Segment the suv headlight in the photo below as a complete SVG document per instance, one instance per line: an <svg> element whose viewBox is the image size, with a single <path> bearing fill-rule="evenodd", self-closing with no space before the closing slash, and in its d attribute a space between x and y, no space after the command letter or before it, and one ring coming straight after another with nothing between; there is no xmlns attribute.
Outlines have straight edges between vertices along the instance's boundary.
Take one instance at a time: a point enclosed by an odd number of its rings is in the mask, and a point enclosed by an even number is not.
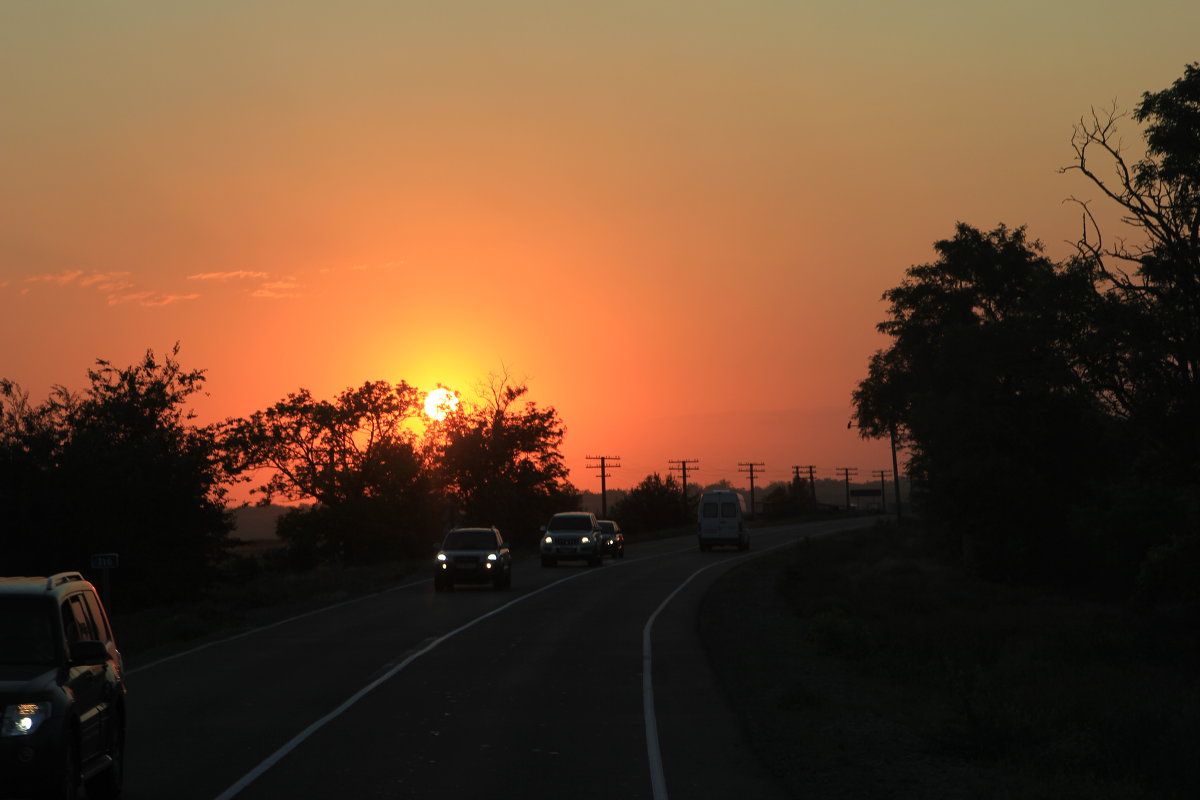
<svg viewBox="0 0 1200 800"><path fill-rule="evenodd" d="M28 703L8 705L4 708L3 715L0 719L0 736L22 736L34 733L51 715L51 707L48 702Z"/></svg>
<svg viewBox="0 0 1200 800"><path fill-rule="evenodd" d="M581 540L582 545L583 544L587 544L591 541L588 536L583 536Z"/></svg>
<svg viewBox="0 0 1200 800"><path fill-rule="evenodd" d="M487 560L493 562L498 561L498 555L495 553L489 553L487 556Z"/></svg>
<svg viewBox="0 0 1200 800"><path fill-rule="evenodd" d="M439 552L436 557L437 562L443 562L447 561L447 557L445 553Z"/></svg>
<svg viewBox="0 0 1200 800"><path fill-rule="evenodd" d="M553 544L554 542L553 538L551 536L547 536L542 540L546 544Z"/></svg>

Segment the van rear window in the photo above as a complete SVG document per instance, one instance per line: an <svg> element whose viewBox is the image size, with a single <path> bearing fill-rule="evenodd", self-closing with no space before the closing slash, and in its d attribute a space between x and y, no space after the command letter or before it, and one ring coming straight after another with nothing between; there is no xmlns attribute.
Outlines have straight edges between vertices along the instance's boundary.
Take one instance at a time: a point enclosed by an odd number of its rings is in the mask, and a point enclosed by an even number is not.
<svg viewBox="0 0 1200 800"><path fill-rule="evenodd" d="M705 502L703 505L703 516L706 518L716 518L718 515L718 504L715 502Z"/></svg>
<svg viewBox="0 0 1200 800"><path fill-rule="evenodd" d="M737 516L736 504L732 502L723 502L721 509L722 517L727 518L733 518Z"/></svg>

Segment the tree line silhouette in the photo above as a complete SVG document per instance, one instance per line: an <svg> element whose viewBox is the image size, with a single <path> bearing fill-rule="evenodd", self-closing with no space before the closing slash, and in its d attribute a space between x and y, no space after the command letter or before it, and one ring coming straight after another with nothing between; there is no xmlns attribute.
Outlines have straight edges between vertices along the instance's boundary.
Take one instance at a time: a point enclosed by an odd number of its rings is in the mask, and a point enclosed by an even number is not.
<svg viewBox="0 0 1200 800"><path fill-rule="evenodd" d="M149 351L140 363L121 369L101 360L88 374L90 385L79 393L55 386L46 402L36 404L10 379L0 383L0 574L46 574L64 569L88 569L91 554L113 552L120 554L120 600L132 605L153 603L164 580L181 580L198 589L219 578L229 565L233 523L225 502L234 487L248 482L264 504L278 498L312 503L286 512L277 525L291 568L307 569L322 563L359 564L427 554L441 530L464 521L498 525L515 544L532 543L542 522L557 510L578 507L578 491L569 483L559 448L565 431L556 411L526 400L527 386L494 375L484 388L482 402L463 406L440 422L424 419L420 393L406 383L368 382L325 401L302 389L250 417L198 426L187 401L204 386L204 372L180 367L177 346L162 360Z"/></svg>
<svg viewBox="0 0 1200 800"><path fill-rule="evenodd" d="M885 293L888 318L877 326L892 342L870 359L868 374L852 395L857 422L864 437L898 436L908 449L914 502L941 543L970 567L989 577L1065 585L1110 596L1195 600L1200 564L1200 64L1190 64L1169 89L1143 95L1131 118L1144 126L1145 155L1129 161L1121 144L1117 126L1127 115L1094 112L1074 129L1074 162L1060 172L1083 174L1139 236L1134 243L1102 231L1089 202L1079 200L1084 230L1070 259L1053 262L1022 227L982 231L959 222L952 238L935 243L936 261L908 269L901 284Z"/></svg>

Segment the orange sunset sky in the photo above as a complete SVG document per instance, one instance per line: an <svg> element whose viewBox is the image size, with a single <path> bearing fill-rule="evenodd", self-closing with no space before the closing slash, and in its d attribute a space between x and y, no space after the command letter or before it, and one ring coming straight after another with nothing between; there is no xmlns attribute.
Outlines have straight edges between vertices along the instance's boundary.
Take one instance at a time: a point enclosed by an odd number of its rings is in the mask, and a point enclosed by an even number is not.
<svg viewBox="0 0 1200 800"><path fill-rule="evenodd" d="M755 484L788 478L794 465L859 468L860 479L891 464L887 446L847 431L851 392L884 339L873 329L886 310L879 297L961 220L981 228L1025 224L1055 258L1067 255L1081 225L1070 195L1102 200L1077 174L1057 174L1071 159L1071 127L1093 107L1133 107L1143 91L1167 88L1200 53L1200 4L1193 1L834 2L773 1L633 2L302 0L108 0L101 2L4 2L0 14L0 372L41 401L54 383L80 389L98 357L123 366L180 342L183 366L206 369L208 395L194 404L202 422L249 414L304 386L322 398L369 380L405 381L427 390L442 382L467 394L492 371L527 380L534 401L556 407L567 427L564 454L579 489L600 490L586 455L621 456L609 487L628 487L677 458L699 459L695 481L747 483L738 462L763 462ZM1137 127L1125 124L1126 143L1140 144Z"/></svg>

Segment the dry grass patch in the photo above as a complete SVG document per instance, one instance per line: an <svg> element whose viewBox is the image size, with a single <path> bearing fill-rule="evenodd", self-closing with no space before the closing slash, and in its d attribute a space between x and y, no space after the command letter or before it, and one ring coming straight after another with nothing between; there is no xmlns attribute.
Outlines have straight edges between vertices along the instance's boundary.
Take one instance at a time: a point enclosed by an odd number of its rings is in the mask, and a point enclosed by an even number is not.
<svg viewBox="0 0 1200 800"><path fill-rule="evenodd" d="M1200 649L1195 609L1137 610L1121 605L1081 601L1020 587L1004 587L973 580L926 552L914 530L883 527L804 543L787 559L764 571L763 561L735 571L713 588L700 621L715 665L737 703L745 709L748 728L797 795L884 797L1182 798L1200 796L1196 723L1200 716ZM754 623L736 620L734 595L749 603ZM748 668L771 678L750 689L739 677ZM738 637L736 624L751 632Z"/></svg>

